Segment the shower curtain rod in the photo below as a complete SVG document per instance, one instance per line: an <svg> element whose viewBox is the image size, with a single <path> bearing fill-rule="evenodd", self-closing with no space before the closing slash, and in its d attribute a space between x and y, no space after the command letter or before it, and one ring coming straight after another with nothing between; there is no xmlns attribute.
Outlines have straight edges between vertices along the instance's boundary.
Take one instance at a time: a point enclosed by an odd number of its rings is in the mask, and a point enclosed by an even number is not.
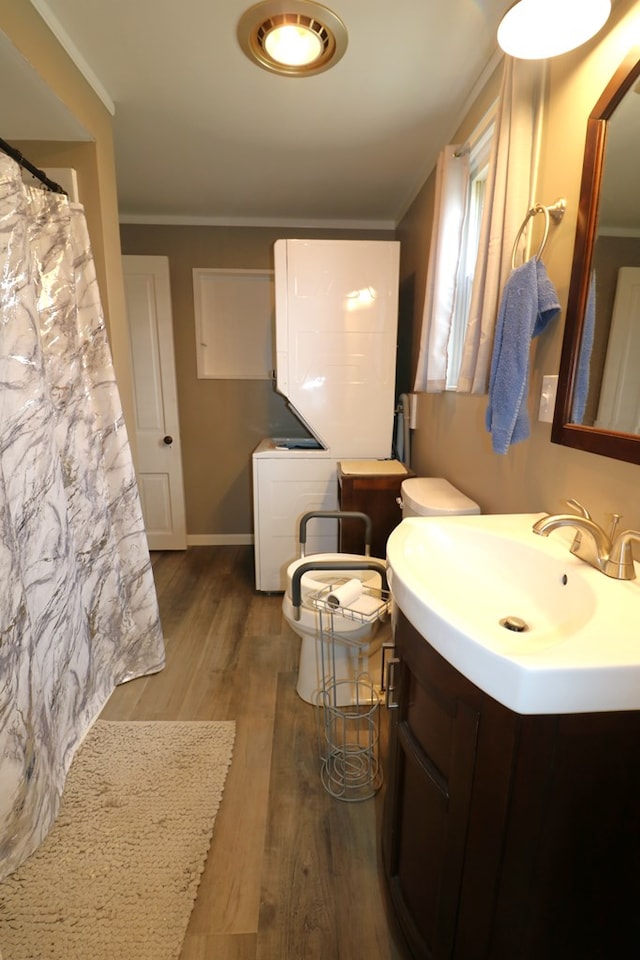
<svg viewBox="0 0 640 960"><path fill-rule="evenodd" d="M0 149L14 160L31 174L52 192L68 196L67 192L60 185L49 179L43 171L39 169L26 159L19 150L0 138Z"/></svg>

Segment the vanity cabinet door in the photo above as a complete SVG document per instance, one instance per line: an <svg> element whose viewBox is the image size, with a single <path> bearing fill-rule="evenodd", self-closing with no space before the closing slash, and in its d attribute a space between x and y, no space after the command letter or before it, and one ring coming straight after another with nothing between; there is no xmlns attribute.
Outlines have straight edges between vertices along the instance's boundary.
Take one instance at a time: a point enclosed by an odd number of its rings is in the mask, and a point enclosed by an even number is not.
<svg viewBox="0 0 640 960"><path fill-rule="evenodd" d="M521 716L500 705L448 664L398 611L395 649L400 662L398 702L390 727L382 854L391 900L414 960L623 960L640 955L640 712Z"/></svg>
<svg viewBox="0 0 640 960"><path fill-rule="evenodd" d="M569 960L624 960L640 954L640 712L623 712L522 718L507 821L502 839L504 852L497 891L490 959L515 956L522 960Z"/></svg>
<svg viewBox="0 0 640 960"><path fill-rule="evenodd" d="M457 684L455 672L442 673L440 659L403 618L396 639L396 654L399 658L398 707L393 714L390 732L388 781L383 840L383 853L390 892L399 922L414 956L442 960L452 957L474 770L479 715L475 706L464 699L464 684Z"/></svg>

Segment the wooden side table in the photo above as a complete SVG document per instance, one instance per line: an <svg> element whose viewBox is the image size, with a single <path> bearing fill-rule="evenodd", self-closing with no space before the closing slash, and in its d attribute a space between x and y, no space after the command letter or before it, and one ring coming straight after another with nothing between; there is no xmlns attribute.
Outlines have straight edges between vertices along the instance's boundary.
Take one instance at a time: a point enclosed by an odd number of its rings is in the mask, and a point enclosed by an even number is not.
<svg viewBox="0 0 640 960"><path fill-rule="evenodd" d="M338 464L339 500L340 510L350 510L363 512L371 518L372 524L371 556L386 559L386 542L391 532L402 519L401 507L397 504L402 482L415 474L396 461L343 461ZM364 526L359 520L340 520L340 552L360 554L364 553Z"/></svg>

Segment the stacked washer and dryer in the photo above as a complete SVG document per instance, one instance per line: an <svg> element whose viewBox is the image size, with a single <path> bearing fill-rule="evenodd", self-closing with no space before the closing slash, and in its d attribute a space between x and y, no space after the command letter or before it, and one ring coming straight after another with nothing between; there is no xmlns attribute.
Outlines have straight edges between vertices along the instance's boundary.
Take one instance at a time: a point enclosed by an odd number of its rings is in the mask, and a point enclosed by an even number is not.
<svg viewBox="0 0 640 960"><path fill-rule="evenodd" d="M394 417L398 303L399 243L394 241L285 239L274 245L276 386L310 436L303 438L267 438L259 444L252 457L256 590L268 592L285 591L287 565L296 558L299 518L309 511L338 510L338 462L343 459L386 459L391 457ZM337 551L337 521L310 521L307 533L307 555Z"/></svg>
<svg viewBox="0 0 640 960"><path fill-rule="evenodd" d="M297 557L300 518L309 512L338 510L338 463L342 460L386 460L391 458L395 403L399 262L398 241L286 239L274 245L275 299L276 387L309 434L305 437L274 437L264 439L252 454L256 590L285 593L283 608L288 621L302 638L298 694L313 703L318 682L315 628L297 621L287 606L288 569ZM479 506L442 478L411 478L402 483L403 516L479 513ZM307 523L306 557L338 551L338 522L324 519Z"/></svg>

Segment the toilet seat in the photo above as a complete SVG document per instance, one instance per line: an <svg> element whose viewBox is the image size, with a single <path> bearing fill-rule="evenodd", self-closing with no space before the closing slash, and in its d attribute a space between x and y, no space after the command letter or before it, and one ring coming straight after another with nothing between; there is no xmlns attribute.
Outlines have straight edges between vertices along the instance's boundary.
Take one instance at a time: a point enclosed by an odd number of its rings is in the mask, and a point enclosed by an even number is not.
<svg viewBox="0 0 640 960"><path fill-rule="evenodd" d="M379 630L380 621L365 621L343 617L336 613L324 614L313 605L312 597L338 580L357 578L372 589L380 589L382 585L380 572L368 568L349 570L311 570L300 577L300 606L294 609L291 596L293 577L299 566L310 561L336 563L358 561L364 564L370 559L361 555L326 553L301 558L291 563L287 569L286 588L282 605L283 616L291 628L301 639L300 658L296 691L302 700L316 705L330 657L331 671L334 678L350 682L340 684L341 706L353 703L353 685L358 677L374 669L374 660L380 661L384 630ZM323 631L331 635L323 638Z"/></svg>
<svg viewBox="0 0 640 960"><path fill-rule="evenodd" d="M319 631L319 611L304 600L320 592L337 579L346 576L359 579L373 589L381 589L381 578L378 572L369 569L344 571L338 570L313 570L302 575L300 583L302 604L299 608L300 618L296 619L291 597L291 587L293 576L298 567L310 560L323 562L366 561L362 555L331 553L325 553L301 558L288 565L286 590L283 600L283 613L287 621L296 633L316 637ZM333 619L332 630L338 637L343 636L347 642L356 642L371 635L377 624L350 619L334 614Z"/></svg>

